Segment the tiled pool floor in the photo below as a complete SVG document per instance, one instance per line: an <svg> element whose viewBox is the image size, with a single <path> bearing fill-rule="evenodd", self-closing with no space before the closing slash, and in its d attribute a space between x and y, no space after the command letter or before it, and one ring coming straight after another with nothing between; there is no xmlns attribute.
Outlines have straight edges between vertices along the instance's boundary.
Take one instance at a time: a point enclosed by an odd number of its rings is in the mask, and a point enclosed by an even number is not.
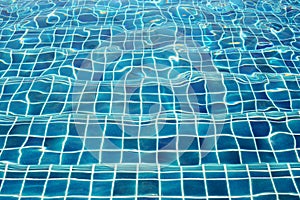
<svg viewBox="0 0 300 200"><path fill-rule="evenodd" d="M181 167L177 166L171 166L167 167L146 165L82 165L76 166L62 165L33 165L27 166L13 165L9 164L0 166L0 171L5 177L4 182L1 186L1 198L6 199L104 199L156 199L172 200L187 199L299 199L299 163L293 164L264 164L242 165L208 165L186 166Z"/></svg>
<svg viewBox="0 0 300 200"><path fill-rule="evenodd" d="M300 78L299 74L300 60L300 2L293 0L220 0L168 1L113 0L109 1L85 0L24 0L0 1L0 199L65 199L133 199L137 200L222 199L300 199Z"/></svg>

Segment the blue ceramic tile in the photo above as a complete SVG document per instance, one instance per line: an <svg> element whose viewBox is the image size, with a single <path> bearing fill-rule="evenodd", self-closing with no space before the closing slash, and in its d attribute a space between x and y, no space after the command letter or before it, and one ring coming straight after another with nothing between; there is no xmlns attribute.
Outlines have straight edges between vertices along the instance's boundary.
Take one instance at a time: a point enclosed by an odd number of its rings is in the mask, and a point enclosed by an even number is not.
<svg viewBox="0 0 300 200"><path fill-rule="evenodd" d="M228 196L228 191L227 184L225 180L207 180L206 183L207 181L208 194L212 196Z"/></svg>
<svg viewBox="0 0 300 200"><path fill-rule="evenodd" d="M176 0L160 1L141 0L115 1L86 0L78 1L14 0L0 3L0 199L69 199L126 199L151 200L234 199L256 200L265 199L299 199L300 182L299 178L300 132L300 68L300 31L299 2L292 0L271 1L265 0L224 0L180 1Z"/></svg>
<svg viewBox="0 0 300 200"><path fill-rule="evenodd" d="M176 180L172 181L162 181L161 184L161 193L162 195L167 197L168 196L180 196L182 195L181 186L181 182Z"/></svg>
<svg viewBox="0 0 300 200"><path fill-rule="evenodd" d="M92 195L95 196L110 196L111 194L112 182L110 181L95 181L94 183L93 181L92 191Z"/></svg>
<svg viewBox="0 0 300 200"><path fill-rule="evenodd" d="M113 193L114 195L119 196L131 196L135 195L136 189L135 191L136 185L136 184L135 180L129 180L131 181L125 180L117 180L114 184Z"/></svg>
<svg viewBox="0 0 300 200"><path fill-rule="evenodd" d="M205 187L203 179L202 181L191 180L187 180L185 181L184 182L184 195L187 196L205 196Z"/></svg>
<svg viewBox="0 0 300 200"><path fill-rule="evenodd" d="M157 180L139 180L138 185L138 195L141 196L158 196L159 194L159 185Z"/></svg>

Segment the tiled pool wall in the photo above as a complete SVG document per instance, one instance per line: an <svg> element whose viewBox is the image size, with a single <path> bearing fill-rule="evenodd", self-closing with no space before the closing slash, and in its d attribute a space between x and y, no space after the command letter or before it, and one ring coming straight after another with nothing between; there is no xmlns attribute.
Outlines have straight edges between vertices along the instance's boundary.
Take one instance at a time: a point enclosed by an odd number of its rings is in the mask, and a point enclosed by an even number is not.
<svg viewBox="0 0 300 200"><path fill-rule="evenodd" d="M111 199L157 199L161 200L202 199L299 199L300 175L299 171L300 119L299 115L300 99L299 91L300 41L300 2L295 0L273 1L269 0L167 1L138 1L128 0L94 1L90 0L52 1L13 0L0 2L0 199Z"/></svg>

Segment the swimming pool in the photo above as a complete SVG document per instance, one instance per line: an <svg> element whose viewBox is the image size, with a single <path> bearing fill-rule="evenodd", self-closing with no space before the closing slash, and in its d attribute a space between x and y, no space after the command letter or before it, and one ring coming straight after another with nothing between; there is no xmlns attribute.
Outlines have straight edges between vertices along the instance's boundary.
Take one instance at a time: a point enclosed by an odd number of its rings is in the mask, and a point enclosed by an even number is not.
<svg viewBox="0 0 300 200"><path fill-rule="evenodd" d="M0 1L0 191L0 199L134 199L138 200L155 199L163 200L198 199L300 199L300 177L299 151L300 143L300 78L299 74L300 58L300 5L298 1L286 0L275 2L268 0L200 0L196 1L174 0L159 1L121 0L100 1L92 0L24 0Z"/></svg>

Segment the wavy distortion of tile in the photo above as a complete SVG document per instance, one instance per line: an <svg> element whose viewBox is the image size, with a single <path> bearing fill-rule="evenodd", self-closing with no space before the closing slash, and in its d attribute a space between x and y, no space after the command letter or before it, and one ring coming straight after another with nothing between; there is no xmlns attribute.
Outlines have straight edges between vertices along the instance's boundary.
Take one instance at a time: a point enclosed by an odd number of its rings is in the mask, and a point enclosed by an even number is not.
<svg viewBox="0 0 300 200"><path fill-rule="evenodd" d="M0 1L0 199L102 199L212 199L298 199L300 195L299 157L300 143L300 82L299 78L300 56L300 3L293 0L274 2L270 0L213 0L191 1L181 0L154 1L126 0L118 1L66 0Z"/></svg>

